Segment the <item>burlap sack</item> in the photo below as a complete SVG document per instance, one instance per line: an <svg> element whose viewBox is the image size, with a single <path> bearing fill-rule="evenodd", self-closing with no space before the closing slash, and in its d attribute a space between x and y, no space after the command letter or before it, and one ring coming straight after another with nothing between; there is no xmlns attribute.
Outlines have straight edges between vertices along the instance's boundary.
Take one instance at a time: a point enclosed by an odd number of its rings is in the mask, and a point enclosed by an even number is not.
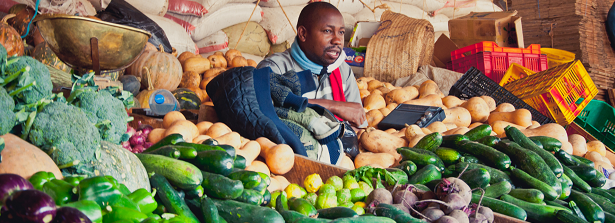
<svg viewBox="0 0 615 223"><path fill-rule="evenodd" d="M441 91L445 96L449 93L450 89L458 80L464 74L445 69L431 66L432 65L425 65L420 67L418 72L412 75L395 80L392 84L397 87L403 87L408 86L419 85L427 80L431 80L435 82L439 87Z"/></svg>

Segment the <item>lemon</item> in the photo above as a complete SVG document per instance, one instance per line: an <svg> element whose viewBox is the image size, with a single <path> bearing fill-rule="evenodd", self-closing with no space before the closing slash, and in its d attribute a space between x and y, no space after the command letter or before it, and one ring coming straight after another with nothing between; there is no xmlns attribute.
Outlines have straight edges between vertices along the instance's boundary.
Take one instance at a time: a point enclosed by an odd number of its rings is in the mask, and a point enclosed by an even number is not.
<svg viewBox="0 0 615 223"><path fill-rule="evenodd" d="M364 208L366 207L366 204L364 202L358 201L360 202L355 202L354 205Z"/></svg>
<svg viewBox="0 0 615 223"><path fill-rule="evenodd" d="M278 199L280 195L288 196L287 195L285 191L277 190L279 191L274 191L271 195L271 199L268 205L268 207L274 208L276 207L277 197Z"/></svg>
<svg viewBox="0 0 615 223"><path fill-rule="evenodd" d="M373 189L370 185L363 181L360 181L359 183L358 181L359 187L360 188L366 193L364 194L370 194L373 190Z"/></svg>
<svg viewBox="0 0 615 223"><path fill-rule="evenodd" d="M329 193L330 194L336 195L335 187L331 185L327 184L324 184L320 189L318 192L319 196L321 194Z"/></svg>
<svg viewBox="0 0 615 223"><path fill-rule="evenodd" d="M343 187L343 179L338 176L331 176L326 182L326 184L329 184L334 186L336 191L338 191L342 189Z"/></svg>
<svg viewBox="0 0 615 223"><path fill-rule="evenodd" d="M338 202L338 207L345 207L350 208L354 206L355 205L351 202L341 203Z"/></svg>
<svg viewBox="0 0 615 223"><path fill-rule="evenodd" d="M318 196L314 193L309 193L303 198L306 200L312 205L315 206L316 202Z"/></svg>
<svg viewBox="0 0 615 223"><path fill-rule="evenodd" d="M308 193L313 193L319 190L319 189L323 184L323 182L319 174L312 174L308 176L307 176L304 181L304 186Z"/></svg>
<svg viewBox="0 0 615 223"><path fill-rule="evenodd" d="M343 188L352 189L359 188L359 185L357 181L353 178L346 178L348 179L344 179L343 184Z"/></svg>
<svg viewBox="0 0 615 223"><path fill-rule="evenodd" d="M359 188L355 188L350 190L351 198L352 202L364 201L363 200L365 199L366 195L366 193L361 189Z"/></svg>
<svg viewBox="0 0 615 223"><path fill-rule="evenodd" d="M362 215L365 214L365 211L363 207L356 205L352 206L351 209L355 211L358 215Z"/></svg>
<svg viewBox="0 0 615 223"><path fill-rule="evenodd" d="M307 194L303 188L297 184L293 184L295 183L288 185L284 191L286 192L288 198L295 197L301 198Z"/></svg>
<svg viewBox="0 0 615 223"><path fill-rule="evenodd" d="M351 194L349 189L345 188L341 189L342 190L337 191L336 195L338 200L337 199L338 204L341 204L346 203L351 201Z"/></svg>
<svg viewBox="0 0 615 223"><path fill-rule="evenodd" d="M322 209L334 207L337 207L337 196L336 198L335 194L327 193L323 193L325 194L319 194L317 198L315 207L318 209Z"/></svg>

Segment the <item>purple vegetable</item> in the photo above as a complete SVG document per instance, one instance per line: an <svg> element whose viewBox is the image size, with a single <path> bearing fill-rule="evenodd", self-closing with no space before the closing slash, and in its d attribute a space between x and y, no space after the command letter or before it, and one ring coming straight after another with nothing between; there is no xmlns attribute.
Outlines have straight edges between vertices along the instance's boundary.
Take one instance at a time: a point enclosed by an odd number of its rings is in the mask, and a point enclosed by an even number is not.
<svg viewBox="0 0 615 223"><path fill-rule="evenodd" d="M6 199L5 204L6 211L2 215L8 214L10 219L22 220L19 222L46 223L50 223L56 215L56 205L53 199L45 193L41 191L31 189L33 190L24 190L15 192Z"/></svg>
<svg viewBox="0 0 615 223"><path fill-rule="evenodd" d="M141 131L137 131L132 137L130 137L129 141L132 146L141 145L146 142L145 137L144 138Z"/></svg>
<svg viewBox="0 0 615 223"><path fill-rule="evenodd" d="M127 140L126 142L123 142L121 143L122 147L132 152L132 149L130 144Z"/></svg>
<svg viewBox="0 0 615 223"><path fill-rule="evenodd" d="M127 127L126 135L127 133L131 138L136 132L136 130L132 127L129 125Z"/></svg>
<svg viewBox="0 0 615 223"><path fill-rule="evenodd" d="M146 141L142 146L146 149L147 149L153 145L153 143L149 142Z"/></svg>
<svg viewBox="0 0 615 223"><path fill-rule="evenodd" d="M139 123L139 127L138 125L137 131L141 131L143 136L144 136L146 139L149 134L154 128L150 125L146 124L143 124Z"/></svg>
<svg viewBox="0 0 615 223"><path fill-rule="evenodd" d="M140 153L146 150L145 149L143 146L144 145L135 145L134 147L133 145L133 149L132 152L135 153Z"/></svg>
<svg viewBox="0 0 615 223"><path fill-rule="evenodd" d="M5 200L6 199L13 193L17 191L24 190L33 189L33 185L27 180L20 176L15 174L0 174L0 205L1 207Z"/></svg>
<svg viewBox="0 0 615 223"><path fill-rule="evenodd" d="M56 215L52 223L91 223L91 221L87 216L77 209L72 207L63 207L58 209L57 210Z"/></svg>

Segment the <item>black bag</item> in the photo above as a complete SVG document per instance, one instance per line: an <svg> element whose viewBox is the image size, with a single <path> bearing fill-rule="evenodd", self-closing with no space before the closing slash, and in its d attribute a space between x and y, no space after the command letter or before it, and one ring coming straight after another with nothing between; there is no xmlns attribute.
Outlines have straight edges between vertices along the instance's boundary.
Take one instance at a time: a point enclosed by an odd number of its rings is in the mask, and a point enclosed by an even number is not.
<svg viewBox="0 0 615 223"><path fill-rule="evenodd" d="M360 153L359 148L358 137L356 133L348 121L343 121L343 122L345 129L342 138L340 139L342 143L344 148L344 152L353 160L354 160L356 156Z"/></svg>

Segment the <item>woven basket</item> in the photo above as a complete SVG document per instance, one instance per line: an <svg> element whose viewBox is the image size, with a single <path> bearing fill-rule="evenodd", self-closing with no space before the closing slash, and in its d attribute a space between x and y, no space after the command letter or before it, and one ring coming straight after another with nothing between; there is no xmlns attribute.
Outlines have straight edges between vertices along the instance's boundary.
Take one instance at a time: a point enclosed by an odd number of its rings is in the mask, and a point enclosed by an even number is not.
<svg viewBox="0 0 615 223"><path fill-rule="evenodd" d="M399 78L409 76L417 72L420 66L430 64L432 59L434 47L434 28L427 20L411 18L399 13L395 13L388 10L381 15L381 24L377 32L373 35L368 44L366 52L364 71L364 76L372 77L380 81L392 82Z"/></svg>

